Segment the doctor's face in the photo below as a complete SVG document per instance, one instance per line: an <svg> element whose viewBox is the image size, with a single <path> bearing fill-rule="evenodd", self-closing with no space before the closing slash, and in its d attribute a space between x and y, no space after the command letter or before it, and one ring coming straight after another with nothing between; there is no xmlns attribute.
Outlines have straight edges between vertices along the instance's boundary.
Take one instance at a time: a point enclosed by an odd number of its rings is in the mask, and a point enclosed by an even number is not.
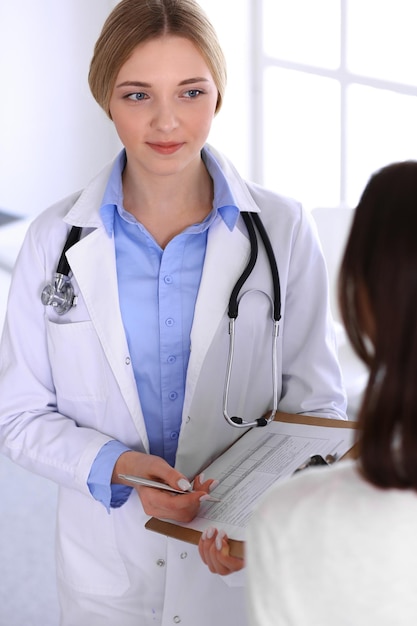
<svg viewBox="0 0 417 626"><path fill-rule="evenodd" d="M200 152L207 138L215 112L218 92L210 71L203 57L190 40L176 36L165 36L139 44L120 70L116 79L110 102L110 112L118 134L126 150L128 162L142 174L171 175L183 170L200 159Z"/></svg>

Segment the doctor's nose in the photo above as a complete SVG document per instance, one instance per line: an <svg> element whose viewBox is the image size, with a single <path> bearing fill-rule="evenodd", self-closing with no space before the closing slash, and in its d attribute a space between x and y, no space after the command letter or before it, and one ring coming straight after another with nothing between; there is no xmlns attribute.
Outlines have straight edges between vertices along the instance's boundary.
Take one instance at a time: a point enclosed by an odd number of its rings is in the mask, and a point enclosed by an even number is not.
<svg viewBox="0 0 417 626"><path fill-rule="evenodd" d="M179 126L179 121L175 110L173 106L165 103L161 103L155 110L154 115L152 122L152 126L156 129L165 132L169 132Z"/></svg>

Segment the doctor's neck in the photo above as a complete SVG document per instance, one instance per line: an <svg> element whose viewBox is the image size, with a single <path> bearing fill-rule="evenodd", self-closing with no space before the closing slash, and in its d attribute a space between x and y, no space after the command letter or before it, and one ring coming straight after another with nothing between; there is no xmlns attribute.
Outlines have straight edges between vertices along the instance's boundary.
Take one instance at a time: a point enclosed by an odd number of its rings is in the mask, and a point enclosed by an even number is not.
<svg viewBox="0 0 417 626"><path fill-rule="evenodd" d="M177 234L183 231L187 226L203 221L212 209L213 199L213 182L202 160L198 161L176 171L160 173L156 172L145 172L135 168L127 162L123 176L124 208L130 213L150 231L162 248Z"/></svg>

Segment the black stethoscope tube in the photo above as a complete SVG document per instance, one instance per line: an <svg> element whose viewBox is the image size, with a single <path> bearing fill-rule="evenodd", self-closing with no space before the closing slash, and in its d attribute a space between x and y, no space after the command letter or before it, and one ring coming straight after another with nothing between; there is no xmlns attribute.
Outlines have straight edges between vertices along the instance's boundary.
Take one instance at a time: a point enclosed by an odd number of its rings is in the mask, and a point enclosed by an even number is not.
<svg viewBox="0 0 417 626"><path fill-rule="evenodd" d="M241 215L244 221L248 231L251 252L249 260L242 274L236 283L232 291L229 302L228 315L230 319L236 319L238 315L238 296L241 289L250 275L256 264L258 253L258 245L257 238L254 226L255 225L260 235L267 254L272 276L274 297L273 302L273 319L278 322L281 318L281 305L280 282L278 269L271 243L261 219L257 213L241 212Z"/></svg>
<svg viewBox="0 0 417 626"><path fill-rule="evenodd" d="M274 320L278 322L281 318L281 295L279 273L275 256L271 243L264 226L258 214L256 213L250 213L251 216L259 232L263 242L268 258L271 270L271 274L273 282L274 298L273 316Z"/></svg>
<svg viewBox="0 0 417 626"><path fill-rule="evenodd" d="M66 253L73 245L79 241L81 237L82 227L73 226L70 232L66 241L59 260L56 271L56 274L60 274L64 276L69 276L70 271L70 267L66 257Z"/></svg>
<svg viewBox="0 0 417 626"><path fill-rule="evenodd" d="M250 256L247 264L243 272L237 281L231 293L229 302L228 315L230 319L236 319L238 315L238 297L239 293L255 266L258 254L258 245L257 238L253 222L252 221L250 213L246 212L240 212L247 228L250 241Z"/></svg>

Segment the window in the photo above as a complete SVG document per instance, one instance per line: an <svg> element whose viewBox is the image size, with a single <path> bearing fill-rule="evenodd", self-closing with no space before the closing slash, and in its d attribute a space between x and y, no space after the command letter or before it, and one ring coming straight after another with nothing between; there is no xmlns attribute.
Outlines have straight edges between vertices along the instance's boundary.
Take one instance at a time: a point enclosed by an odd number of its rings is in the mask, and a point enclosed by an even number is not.
<svg viewBox="0 0 417 626"><path fill-rule="evenodd" d="M417 40L415 34L417 4L414 0L252 0L253 48L256 53L255 75L259 86L259 95L254 97L253 123L258 130L253 134L252 167L253 177L266 186L299 199L308 207L323 206L356 205L362 190L373 171L392 161L417 158Z"/></svg>

